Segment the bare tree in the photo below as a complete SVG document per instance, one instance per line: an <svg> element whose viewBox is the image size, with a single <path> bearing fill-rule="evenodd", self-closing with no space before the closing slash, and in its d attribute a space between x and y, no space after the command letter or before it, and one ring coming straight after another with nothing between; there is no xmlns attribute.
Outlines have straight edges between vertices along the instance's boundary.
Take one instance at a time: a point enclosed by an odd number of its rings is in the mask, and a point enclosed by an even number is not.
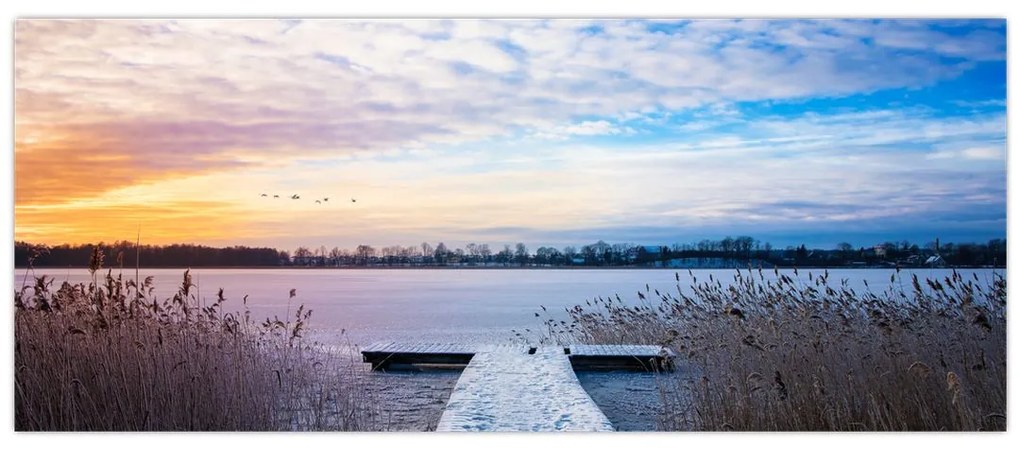
<svg viewBox="0 0 1020 449"><path fill-rule="evenodd" d="M449 252L444 242L440 242L434 251L434 256L437 262L441 264L445 263Z"/></svg>
<svg viewBox="0 0 1020 449"><path fill-rule="evenodd" d="M738 253L740 257L750 257L750 252L756 241L754 238L747 236L738 236L734 241L734 250Z"/></svg>
<svg viewBox="0 0 1020 449"><path fill-rule="evenodd" d="M422 262L425 262L425 259L433 255L433 250L432 246L428 243L424 241L421 245L423 260Z"/></svg>
<svg viewBox="0 0 1020 449"><path fill-rule="evenodd" d="M510 245L504 245L503 250L499 252L496 256L496 261L505 265L509 263L512 259L513 255Z"/></svg>
<svg viewBox="0 0 1020 449"><path fill-rule="evenodd" d="M578 253L577 249L573 246L565 246L562 251L564 258L567 260L568 264L572 264L574 259Z"/></svg>
<svg viewBox="0 0 1020 449"><path fill-rule="evenodd" d="M519 265L523 266L527 263L529 254L525 245L520 242L516 244L515 257Z"/></svg>
<svg viewBox="0 0 1020 449"><path fill-rule="evenodd" d="M335 247L330 250L329 255L331 265L340 266L340 259L342 255L340 248Z"/></svg>
<svg viewBox="0 0 1020 449"><path fill-rule="evenodd" d="M560 252L556 248L550 247L541 247L536 250L536 262L543 264L553 264L557 263L560 256Z"/></svg>
<svg viewBox="0 0 1020 449"><path fill-rule="evenodd" d="M313 252L307 247L302 246L297 248L294 252L293 259L294 264L305 265L309 264L310 258L313 256Z"/></svg>
<svg viewBox="0 0 1020 449"><path fill-rule="evenodd" d="M482 257L483 263L487 262L492 254L492 252L488 244L481 244L478 248L478 254Z"/></svg>
<svg viewBox="0 0 1020 449"><path fill-rule="evenodd" d="M372 246L366 245L359 245L356 249L356 254L359 260L362 265L368 265L369 259L375 256L376 250Z"/></svg>

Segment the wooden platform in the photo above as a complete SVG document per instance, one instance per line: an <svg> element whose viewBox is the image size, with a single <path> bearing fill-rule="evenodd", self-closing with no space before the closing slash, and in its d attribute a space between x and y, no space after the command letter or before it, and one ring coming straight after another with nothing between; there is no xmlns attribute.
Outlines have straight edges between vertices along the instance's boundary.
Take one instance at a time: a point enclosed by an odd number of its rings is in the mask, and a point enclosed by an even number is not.
<svg viewBox="0 0 1020 449"><path fill-rule="evenodd" d="M474 345L445 344L435 343L413 343L379 342L367 346L361 349L364 362L371 363L373 369L385 369L405 367L415 365L456 365L463 366L468 364L479 348Z"/></svg>
<svg viewBox="0 0 1020 449"><path fill-rule="evenodd" d="M361 351L364 362L372 364L373 369L404 369L416 366L440 366L463 367L469 364L476 353L483 352L527 352L534 353L541 348L518 345L478 345L435 343L411 343L379 342L363 347ZM652 370L671 370L673 366L672 360L675 355L670 350L652 345L572 345L567 347L551 346L549 350L559 350L565 355L574 369L584 370L629 369Z"/></svg>
<svg viewBox="0 0 1020 449"><path fill-rule="evenodd" d="M540 347L532 354L528 351L489 350L476 353L465 369L458 381L437 426L437 431L611 431L614 427L581 386L562 347Z"/></svg>
<svg viewBox="0 0 1020 449"><path fill-rule="evenodd" d="M667 348L650 345L570 345L565 350L574 369L641 369L653 371L662 370L672 370L675 354Z"/></svg>

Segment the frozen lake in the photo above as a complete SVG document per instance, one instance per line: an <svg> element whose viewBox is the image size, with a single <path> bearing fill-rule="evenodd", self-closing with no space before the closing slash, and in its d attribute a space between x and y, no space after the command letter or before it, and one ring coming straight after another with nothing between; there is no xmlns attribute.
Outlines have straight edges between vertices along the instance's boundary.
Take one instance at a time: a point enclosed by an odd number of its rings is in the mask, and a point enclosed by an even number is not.
<svg viewBox="0 0 1020 449"><path fill-rule="evenodd" d="M313 310L309 338L326 343L337 341L341 328L352 342L363 346L376 340L498 343L510 341L514 330L532 329L534 335L542 325L535 315L544 305L553 316L594 297L619 295L626 301L637 301L636 292L646 287L670 292L677 288L675 273L679 273L682 288L691 283L688 271L623 269L557 270L430 269L426 270L278 269L196 269L191 272L202 297L212 300L220 287L225 290L227 310L241 308L241 298L248 294L248 305L255 319L287 314L290 288L298 292L288 308L293 311L302 303ZM405 372L371 372L370 387L380 398L385 421L392 430L433 430L461 372L455 371ZM577 375L583 387L618 430L654 431L660 410L657 376L650 373L581 371ZM866 279L873 291L887 289L893 270L871 269L830 270L830 282L837 285L842 278L848 279L851 287L861 290ZM155 276L156 295L161 298L172 296L182 281L183 269L142 269L140 276ZM88 282L91 278L85 268L75 269L35 269L35 275L54 277L56 287L63 281ZM912 272L923 278L944 278L952 271L923 269L901 271L904 286L909 287ZM707 281L710 274L724 283L731 281L735 270L694 270L698 281ZM976 273L980 280L991 280L994 270L958 270L967 278ZM25 270L15 270L14 286L19 289L25 279ZM824 270L800 270L801 281L808 282L808 271L817 274ZM134 277L134 270L123 270L124 278ZM766 279L774 279L774 272L765 269ZM783 270L779 273L792 276L792 270Z"/></svg>
<svg viewBox="0 0 1020 449"><path fill-rule="evenodd" d="M449 342L457 341L495 343L507 342L516 330L527 336L526 328L534 332L542 323L534 316L544 305L554 316L565 315L564 310L594 297L620 295L625 301L636 300L636 292L648 286L661 291L675 291L677 284L673 273L679 273L681 285L689 285L690 278L687 272L664 269L593 269L589 270L523 269L498 270L492 269L193 269L191 273L202 297L212 300L220 287L225 290L227 310L241 308L243 295L248 295L248 306L256 319L287 314L289 291L296 288L297 295L289 305L291 312L301 304L313 310L310 327L320 339L330 340L342 329L355 344L367 344L380 339ZM863 290L866 279L873 290L885 289L894 270L874 269L830 270L830 280L837 285L840 278L849 278L852 287ZM157 295L161 298L172 296L181 282L184 269L142 269L141 277L154 276ZM88 282L90 277L86 269L47 269L35 269L36 274L55 278L55 287L62 281ZM710 274L726 283L732 279L734 269L694 270L698 281L706 281ZM909 286L911 273L940 279L950 274L951 270L902 270L904 285ZM993 270L958 270L968 278L975 272L980 279L991 279ZM15 270L14 287L19 288L23 282L26 270ZM806 283L808 271L818 274L823 270L800 270L800 277ZM134 278L134 271L124 269L123 276ZM765 270L766 280L774 277L772 270ZM780 270L784 274L792 276L792 270Z"/></svg>

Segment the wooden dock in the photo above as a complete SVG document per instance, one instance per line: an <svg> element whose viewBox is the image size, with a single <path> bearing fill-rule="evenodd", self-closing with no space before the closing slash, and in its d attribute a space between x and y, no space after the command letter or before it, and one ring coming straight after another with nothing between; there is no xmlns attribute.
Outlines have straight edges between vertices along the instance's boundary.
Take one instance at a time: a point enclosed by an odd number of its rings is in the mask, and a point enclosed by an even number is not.
<svg viewBox="0 0 1020 449"><path fill-rule="evenodd" d="M591 369L596 370L611 369L642 369L650 371L670 371L674 368L673 361L675 355L670 349L651 345L570 345L565 350L574 369Z"/></svg>
<svg viewBox="0 0 1020 449"><path fill-rule="evenodd" d="M579 383L574 371L586 369L632 369L651 370L672 369L673 352L658 346L632 345L584 345L531 347L519 345L477 345L422 343L405 344L383 341L364 347L361 351L365 362L372 364L373 369L402 369L423 365L463 367L463 371L448 402L437 427L438 431L611 431L614 427Z"/></svg>
<svg viewBox="0 0 1020 449"><path fill-rule="evenodd" d="M361 350L362 360L372 364L372 369L403 369L423 365L464 367L437 427L437 431L520 431L529 432L552 431L613 431L613 424L579 384L574 369L671 369L673 354L667 349L657 346L629 345L584 345L531 347L516 345L470 345L427 343L406 344L386 342L368 345Z"/></svg>
<svg viewBox="0 0 1020 449"><path fill-rule="evenodd" d="M529 352L533 354L540 348L520 345L471 345L465 344L377 342L364 347L361 351L364 362L372 364L373 369L404 369L418 365L463 367L469 364L477 352ZM585 370L624 369L659 370L672 370L674 353L668 349L651 345L571 345L566 347L547 347L554 351L562 351L574 369Z"/></svg>
<svg viewBox="0 0 1020 449"><path fill-rule="evenodd" d="M437 431L613 431L613 426L579 383L568 358L561 347L540 347L531 352L497 350L478 352L467 366L458 381L437 426Z"/></svg>
<svg viewBox="0 0 1020 449"><path fill-rule="evenodd" d="M432 343L419 343L405 344L393 342L380 342L371 344L361 349L364 362L371 363L373 369L404 368L415 365L452 365L463 366L469 363L478 349L475 345L467 345Z"/></svg>

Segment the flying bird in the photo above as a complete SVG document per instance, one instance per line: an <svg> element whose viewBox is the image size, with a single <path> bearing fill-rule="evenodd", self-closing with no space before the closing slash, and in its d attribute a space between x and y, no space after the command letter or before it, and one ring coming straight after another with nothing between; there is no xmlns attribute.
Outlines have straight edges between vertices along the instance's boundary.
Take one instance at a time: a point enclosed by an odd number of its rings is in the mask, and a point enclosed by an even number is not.
<svg viewBox="0 0 1020 449"><path fill-rule="evenodd" d="M273 197L274 198L279 198L279 195L278 194L274 194Z"/></svg>
<svg viewBox="0 0 1020 449"><path fill-rule="evenodd" d="M318 204L321 204L321 201L319 200L314 201Z"/></svg>
<svg viewBox="0 0 1020 449"><path fill-rule="evenodd" d="M329 198L328 197L324 197L326 198L323 198L323 202L324 201L328 202Z"/></svg>
<svg viewBox="0 0 1020 449"><path fill-rule="evenodd" d="M291 199L300 199L300 196L296 194L295 194L291 196Z"/></svg>
<svg viewBox="0 0 1020 449"><path fill-rule="evenodd" d="M352 198L351 201L352 203L356 202L356 199Z"/></svg>
<svg viewBox="0 0 1020 449"><path fill-rule="evenodd" d="M262 192L261 197L267 197L268 195L264 193L263 194Z"/></svg>

